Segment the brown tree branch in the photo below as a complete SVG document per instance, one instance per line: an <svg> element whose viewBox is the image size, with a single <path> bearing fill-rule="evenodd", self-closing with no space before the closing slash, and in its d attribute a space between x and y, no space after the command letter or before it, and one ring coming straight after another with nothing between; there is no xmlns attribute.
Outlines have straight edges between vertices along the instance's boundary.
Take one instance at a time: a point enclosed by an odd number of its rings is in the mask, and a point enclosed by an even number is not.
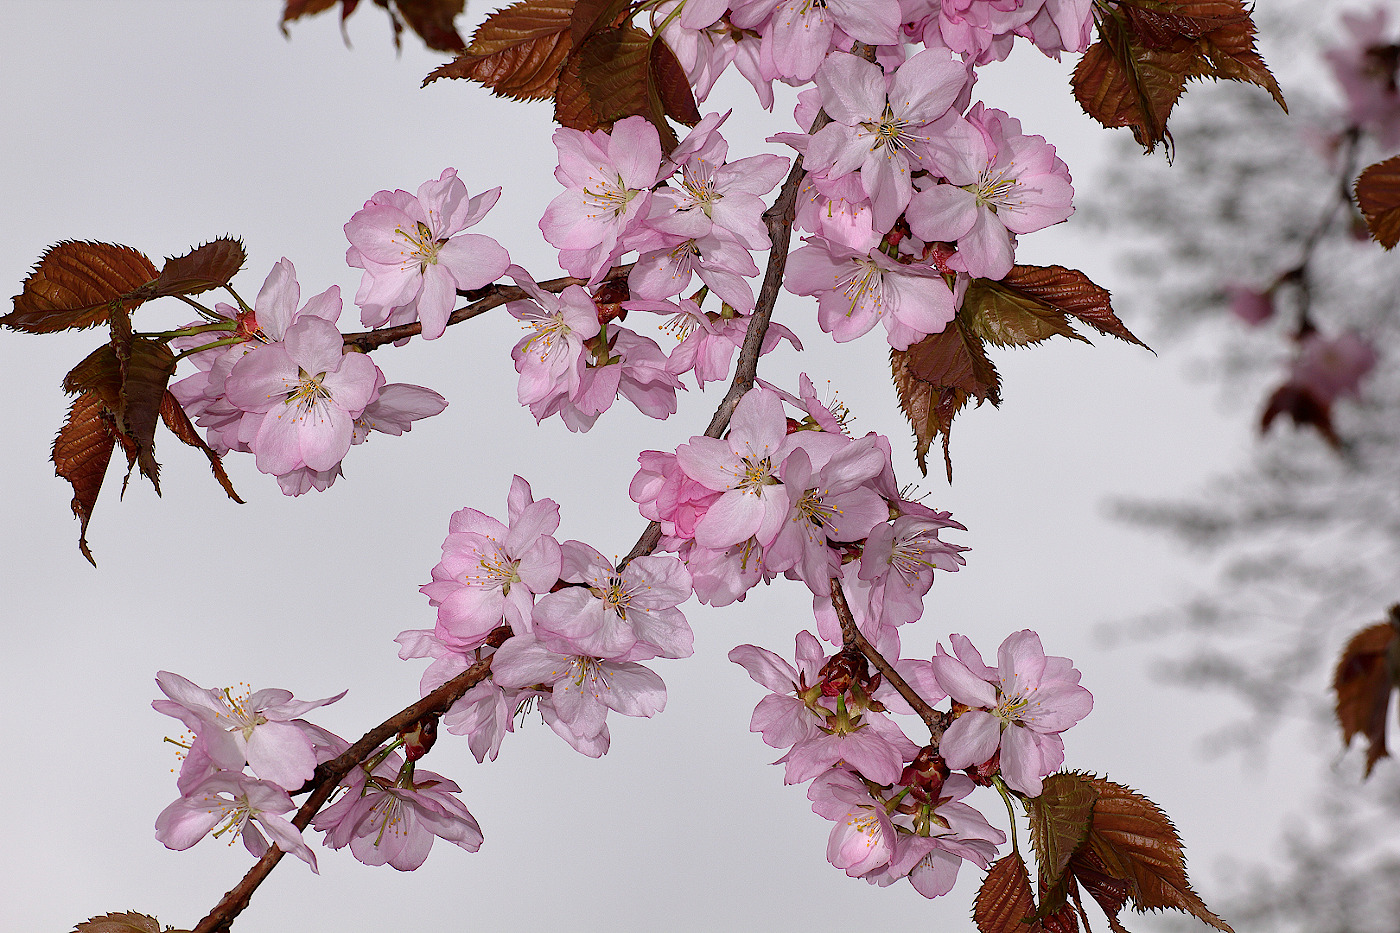
<svg viewBox="0 0 1400 933"><path fill-rule="evenodd" d="M929 729L932 737L931 744L938 745L945 730L945 719L910 686L887 660L881 655L858 629L853 614L845 597L839 578L833 577L831 581L831 600L841 626L844 643L856 646L921 718Z"/></svg>

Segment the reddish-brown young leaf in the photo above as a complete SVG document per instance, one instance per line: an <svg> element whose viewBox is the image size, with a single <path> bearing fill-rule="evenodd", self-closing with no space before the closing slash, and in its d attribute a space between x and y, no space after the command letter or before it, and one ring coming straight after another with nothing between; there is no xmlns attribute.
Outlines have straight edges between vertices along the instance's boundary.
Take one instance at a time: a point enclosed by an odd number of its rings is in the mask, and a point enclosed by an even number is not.
<svg viewBox="0 0 1400 933"><path fill-rule="evenodd" d="M1041 796L1027 801L1032 845L1037 856L1042 915L1058 913L1067 906L1065 902L1070 884L1065 884L1071 858L1088 838L1097 792L1087 777L1081 774L1062 772L1045 777Z"/></svg>
<svg viewBox="0 0 1400 933"><path fill-rule="evenodd" d="M987 279L975 279L968 288L959 311L966 321L968 330L984 341L1000 347L1019 347L1034 344L1058 335L1079 340L1086 340L1069 325L1065 314L1028 294L1000 282Z"/></svg>
<svg viewBox="0 0 1400 933"><path fill-rule="evenodd" d="M167 390L162 398L160 409L161 419L177 438L186 444L202 451L209 461L211 470L229 498L242 505L243 501L237 494L223 467L220 456L211 449L197 431L173 394Z"/></svg>
<svg viewBox="0 0 1400 933"><path fill-rule="evenodd" d="M95 560L86 541L86 532L117 438L117 433L110 414L100 395L94 391L81 393L71 405L68 418L55 439L51 456L57 476L69 482L73 489L72 510L80 522L79 548L84 557L96 567Z"/></svg>
<svg viewBox="0 0 1400 933"><path fill-rule="evenodd" d="M1387 250L1394 248L1400 240L1400 154L1370 166L1363 171L1356 182L1355 191L1357 202L1365 217L1371 236Z"/></svg>
<svg viewBox="0 0 1400 933"><path fill-rule="evenodd" d="M122 300L157 277L157 271L148 257L131 247L90 241L62 241L46 251L24 284L22 293L14 298L14 311L0 318L0 325L27 332L40 333L90 327L107 321L114 303L129 312L141 303L141 299Z"/></svg>
<svg viewBox="0 0 1400 933"><path fill-rule="evenodd" d="M1113 933L1128 933L1116 917L1129 902L1130 884L1112 877L1105 873L1103 862L1089 848L1084 848L1071 859L1070 869L1073 877L1096 901L1107 917ZM1072 892L1078 906L1078 889L1074 888Z"/></svg>
<svg viewBox="0 0 1400 933"><path fill-rule="evenodd" d="M1184 89L1186 73L1194 53L1142 48L1132 45L1130 36L1117 19L1107 16L1101 23L1100 40L1091 45L1076 67L1071 82L1076 99L1087 114L1108 128L1129 127L1138 143L1151 153L1158 143L1171 140L1166 127L1168 116Z"/></svg>
<svg viewBox="0 0 1400 933"><path fill-rule="evenodd" d="M561 126L584 131L592 131L601 128L601 122L593 108L587 91L584 87L580 77L580 58L576 53L569 57L560 73L556 90L554 119Z"/></svg>
<svg viewBox="0 0 1400 933"><path fill-rule="evenodd" d="M1356 633L1344 648L1334 673L1332 687L1336 695L1335 713L1342 730L1344 747L1357 735L1365 737L1368 743L1365 774L1369 776L1376 762L1387 755L1386 731L1391 692L1398 686L1397 677L1400 658L1400 605L1391 606L1389 620L1372 625Z"/></svg>
<svg viewBox="0 0 1400 933"><path fill-rule="evenodd" d="M1093 819L1085 849L1101 860L1103 874L1126 884L1129 899L1138 911L1173 909L1190 914L1225 933L1232 933L1231 927L1209 910L1191 888L1186 872L1183 847L1171 821L1154 803L1126 787L1101 778L1087 777L1098 796L1093 807Z"/></svg>
<svg viewBox="0 0 1400 933"><path fill-rule="evenodd" d="M150 916L129 911L120 913L109 913L77 924L74 933L161 933L161 928L157 919Z"/></svg>
<svg viewBox="0 0 1400 933"><path fill-rule="evenodd" d="M454 19L464 11L465 0L392 0L398 13L407 24L422 40L429 49L446 53L458 53L466 49L466 44L455 28ZM379 5L384 6L384 0L375 0Z"/></svg>
<svg viewBox="0 0 1400 933"><path fill-rule="evenodd" d="M574 48L580 48L590 35L601 29L619 26L624 23L630 11L632 0L576 0L571 17L570 37Z"/></svg>
<svg viewBox="0 0 1400 933"><path fill-rule="evenodd" d="M199 294L214 288L227 286L242 267L246 259L246 253L240 240L229 237L222 237L202 245L183 256L168 258L153 285L154 296L185 295Z"/></svg>
<svg viewBox="0 0 1400 933"><path fill-rule="evenodd" d="M923 473L927 473L927 453L934 438L941 436L946 471L951 482L950 432L953 420L971 397L999 404L999 378L977 337L965 332L957 319L943 333L932 335L905 351L891 350L892 376L901 407L915 434L917 461Z"/></svg>
<svg viewBox="0 0 1400 933"><path fill-rule="evenodd" d="M1170 0L1176 14L1209 28L1191 31L1199 34L1182 36L1183 41L1194 40L1197 58L1187 77L1236 80L1257 85L1267 90L1278 105L1287 113L1287 107L1280 88L1255 47L1255 26L1243 0Z"/></svg>
<svg viewBox="0 0 1400 933"><path fill-rule="evenodd" d="M436 69L424 79L424 85L441 78L465 78L478 81L498 95L520 100L541 100L555 96L561 70L573 47L569 37L574 0L523 0L490 15L474 33L470 44L455 60Z"/></svg>
<svg viewBox="0 0 1400 933"><path fill-rule="evenodd" d="M122 377L121 366L113 346L109 341L98 348L66 374L62 383L63 390L71 395L87 392L96 392L110 411L117 411L121 404L121 387Z"/></svg>
<svg viewBox="0 0 1400 933"><path fill-rule="evenodd" d="M1182 39L1196 39L1237 21L1249 21L1249 15L1242 9L1221 15L1203 15L1184 10L1178 11L1164 6L1146 7L1131 3L1122 3L1120 8L1127 18L1132 29L1146 48L1163 49L1177 47Z"/></svg>
<svg viewBox="0 0 1400 933"><path fill-rule="evenodd" d="M663 120L666 115L686 126L695 126L701 118L694 97L690 82L676 56L663 39L659 38L651 46L650 79L659 99L663 113L657 116Z"/></svg>
<svg viewBox="0 0 1400 933"><path fill-rule="evenodd" d="M1056 265L1042 267L1018 265L999 283L1004 288L1014 290L1021 295L1030 297L1048 307L1081 320L1102 334L1146 347L1122 322L1112 310L1110 292L1093 283L1083 272Z"/></svg>
<svg viewBox="0 0 1400 933"><path fill-rule="evenodd" d="M329 9L338 3L342 5L341 17L342 21L352 13L360 0L286 0L281 18L282 30L286 34L285 24L305 16L316 15Z"/></svg>
<svg viewBox="0 0 1400 933"><path fill-rule="evenodd" d="M129 356L123 368L122 405L116 413L118 430L128 436L135 443L137 460L141 474L149 479L159 495L159 466L154 457L154 435L167 385L175 370L174 355L165 343L143 338L135 338L131 341Z"/></svg>
<svg viewBox="0 0 1400 933"><path fill-rule="evenodd" d="M590 99L592 109L602 123L608 125L631 115L650 115L649 95L649 34L633 26L607 28L594 32L579 49L579 72L581 81Z"/></svg>
<svg viewBox="0 0 1400 933"><path fill-rule="evenodd" d="M1030 933L1029 922L1035 914L1035 907L1026 866L1019 856L1012 853L992 864L975 899L973 917L979 933Z"/></svg>
<svg viewBox="0 0 1400 933"><path fill-rule="evenodd" d="M73 933L161 933L161 928L157 919L150 916L129 911L120 913L109 913L77 924Z"/></svg>

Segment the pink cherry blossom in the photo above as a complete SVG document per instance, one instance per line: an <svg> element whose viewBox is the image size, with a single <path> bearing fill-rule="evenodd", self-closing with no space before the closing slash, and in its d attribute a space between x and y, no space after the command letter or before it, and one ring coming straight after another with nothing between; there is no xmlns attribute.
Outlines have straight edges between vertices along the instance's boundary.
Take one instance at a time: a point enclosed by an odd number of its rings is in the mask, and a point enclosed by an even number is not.
<svg viewBox="0 0 1400 933"><path fill-rule="evenodd" d="M643 117L629 117L616 123L611 133L599 130L589 133L566 128L557 129L553 137L560 158L554 177L568 189L551 202L539 224L545 239L561 251L560 263L571 275L589 279L590 286L599 283L623 251L618 245L624 232L645 217L661 162L661 146L656 128Z"/></svg>
<svg viewBox="0 0 1400 933"><path fill-rule="evenodd" d="M980 104L965 119L954 116L936 127L929 144L931 169L949 182L928 186L910 200L907 217L912 233L926 241L957 242L958 252L948 262L948 267L974 276L1001 280L1013 266L1012 234L1026 234L1066 220L1072 212L1073 191L1067 167L1043 137L1020 134L1020 122L997 110L983 110Z"/></svg>
<svg viewBox="0 0 1400 933"><path fill-rule="evenodd" d="M500 198L499 186L472 199L453 168L446 168L438 179L425 182L414 195L402 190L377 192L345 225L345 234L351 245L346 255L348 265L366 270L355 301L362 309L362 323L372 327L421 320L424 340L441 337L456 300L456 291L480 288L496 280L511 262L505 248L488 236L460 233L479 222Z"/></svg>
<svg viewBox="0 0 1400 933"><path fill-rule="evenodd" d="M169 699L152 701L155 710L181 720L201 741L211 762L220 769L240 772L246 763L261 778L293 791L312 777L317 761L314 738L304 727L308 725L299 719L305 712L338 701L345 692L317 701L295 701L289 691L269 688L236 698L229 689L218 691L199 687L179 674L163 671L157 673L157 684Z"/></svg>
<svg viewBox="0 0 1400 933"><path fill-rule="evenodd" d="M840 51L830 55L816 76L823 107L833 121L815 134L807 146L805 166L834 178L857 170L874 209L873 222L876 230L887 231L909 203L912 194L911 173L926 166L922 162L929 140L929 125L943 117L968 83L968 71L944 50L926 49L908 60L888 78L879 65Z"/></svg>
<svg viewBox="0 0 1400 933"><path fill-rule="evenodd" d="M354 769L344 782L345 791L338 801L322 810L313 821L314 828L325 833L325 845L338 849L348 845L356 859L367 865L388 865L400 871L413 871L424 863L436 838L441 838L469 852L477 852L483 840L478 822L456 795L462 790L456 783L432 771L416 771L411 764L405 768L402 756L394 754L385 759L371 777L362 766Z"/></svg>
<svg viewBox="0 0 1400 933"><path fill-rule="evenodd" d="M958 717L945 733L939 748L949 768L963 769L984 763L1000 750L1000 771L1008 787L1034 798L1042 792L1042 778L1063 763L1063 744L1059 734L1081 720L1092 709L1092 695L1079 684L1079 673L1068 659L1045 656L1037 633L1024 629L1005 638L999 650L997 671L986 667L976 649L962 635L951 636L956 657L947 655L940 646L933 662L937 681L956 701L972 708Z"/></svg>
<svg viewBox="0 0 1400 933"><path fill-rule="evenodd" d="M482 644L491 631L504 623L518 633L531 631L531 617L537 595L547 593L560 578L561 548L551 534L559 525L558 505L551 499L535 501L527 480L514 476L508 498L508 526L470 507L454 512L449 521L449 533L442 546L442 560L432 569L432 581L419 589L437 609L437 637L456 650L469 650Z"/></svg>
<svg viewBox="0 0 1400 933"><path fill-rule="evenodd" d="M215 837L231 832L229 842L240 837L248 851L259 859L268 849L269 843L263 831L284 851L297 856L318 872L315 855L305 843L299 830L281 814L294 810L296 805L284 788L273 783L230 771L219 771L211 775L163 810L156 819L156 838L170 849L183 850L190 848L212 830Z"/></svg>

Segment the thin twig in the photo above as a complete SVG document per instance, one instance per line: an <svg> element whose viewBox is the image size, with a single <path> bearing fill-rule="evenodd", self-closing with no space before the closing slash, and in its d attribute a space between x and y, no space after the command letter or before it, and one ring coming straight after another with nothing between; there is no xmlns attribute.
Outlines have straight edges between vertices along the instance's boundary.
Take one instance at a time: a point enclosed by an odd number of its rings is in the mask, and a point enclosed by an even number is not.
<svg viewBox="0 0 1400 933"><path fill-rule="evenodd" d="M944 718L911 687L894 668L873 646L858 628L838 577L831 578L831 599L843 632L843 642L855 645L920 717L929 728L932 738L931 744L938 745L945 730Z"/></svg>
<svg viewBox="0 0 1400 933"><path fill-rule="evenodd" d="M309 786L312 791L291 822L303 831L334 791L340 780L388 739L426 716L443 713L472 687L486 678L490 671L491 658L487 657L408 707L371 729L343 754L318 766ZM255 864L242 879L194 929L191 933L221 933L228 930L234 920L248 904L253 893L284 855L283 851L274 844Z"/></svg>

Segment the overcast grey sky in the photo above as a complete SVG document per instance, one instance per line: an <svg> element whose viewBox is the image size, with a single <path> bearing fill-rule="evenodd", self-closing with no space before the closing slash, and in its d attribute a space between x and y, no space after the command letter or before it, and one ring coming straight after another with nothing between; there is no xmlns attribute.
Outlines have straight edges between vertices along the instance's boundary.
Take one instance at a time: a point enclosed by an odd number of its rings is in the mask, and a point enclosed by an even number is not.
<svg viewBox="0 0 1400 933"><path fill-rule="evenodd" d="M164 499L135 479L121 502L115 472L98 503L89 534L99 570L79 556L67 485L53 476L48 450L66 409L60 377L102 339L100 332L40 336L0 333L0 392L12 400L0 465L8 494L0 505L0 698L9 802L0 857L0 927L60 931L91 915L134 908L187 928L252 864L244 849L207 840L185 853L169 852L152 837L154 816L174 797L173 721L151 711L156 670L172 669L205 686L283 687L306 699L351 690L314 720L349 738L416 698L422 663L397 661L393 635L435 619L417 586L429 579L451 511L468 505L501 517L513 472L562 505L561 538L582 538L609 555L625 553L645 525L626 493L639 448L669 449L702 430L721 392L688 393L669 422L650 421L620 402L588 435L570 435L555 418L540 426L515 402L514 321L499 311L451 329L443 340L375 353L388 379L434 387L451 406L403 438L378 437L349 454L345 477L328 492L289 500L242 455L227 461L246 506L226 501L197 453L160 436ZM157 260L224 233L243 237L251 258L235 285L250 301L275 260L292 259L306 297L336 283L352 297L360 274L344 265L343 223L377 189L413 188L455 165L472 193L501 184L501 202L480 226L540 279L558 272L534 224L556 191L549 105L502 102L467 82L418 83L442 58L409 38L396 59L383 15L368 4L351 19L348 51L330 15L295 25L290 43L278 35L274 0L18 3L0 2L1 278L13 295L45 247L65 237L129 243ZM243 932L403 927L422 929L801 930L848 925L966 927L978 873L968 868L952 896L928 903L905 884L877 890L825 864L826 821L815 816L747 722L763 691L724 655L746 641L789 654L796 631L812 624L804 586L782 580L726 610L687 605L697 657L655 665L671 691L668 709L652 721L614 717L612 752L599 762L575 754L536 719L506 741L498 762L476 766L462 740L446 735L424 765L458 780L487 840L477 855L439 843L424 868L407 876L322 849L320 878L288 859L237 924ZM1098 705L1067 738L1068 766L1105 773L1157 800L1178 823L1207 901L1222 856L1252 857L1249 832L1272 819L1230 764L1223 786L1205 795L1195 738L1224 714L1206 702L1149 682L1144 655L1098 647L1094 626L1163 605L1197 571L1163 543L1106 522L1101 503L1113 495L1187 491L1237 453L1247 434L1165 358L1104 340L995 354L1005 380L1005 406L965 413L954 432L955 485L931 474L928 501L967 524L968 567L936 582L907 653L927 656L949 632L965 632L987 652L1023 626L1040 629L1047 652L1075 657ZM800 370L832 385L857 417L853 428L890 436L901 482L918 479L878 333L837 349L815 326L812 301L783 297L777 314L810 348L766 358L762 375L793 388ZM1059 146L1080 189L1090 186L1107 136L1076 110L1061 66L1021 50L1009 66L988 69L976 94ZM1023 239L1022 261L1066 264L1113 288L1119 280L1108 246L1073 234L1073 223ZM764 135L792 129L789 105L763 116L745 83L726 82L703 109L740 108L726 127L733 159L761 150ZM173 300L141 309L139 326L176 325L190 316ZM993 793L972 799L1000 826L1006 817ZM349 300L341 329L360 329ZM474 5L467 26L490 11Z"/></svg>

